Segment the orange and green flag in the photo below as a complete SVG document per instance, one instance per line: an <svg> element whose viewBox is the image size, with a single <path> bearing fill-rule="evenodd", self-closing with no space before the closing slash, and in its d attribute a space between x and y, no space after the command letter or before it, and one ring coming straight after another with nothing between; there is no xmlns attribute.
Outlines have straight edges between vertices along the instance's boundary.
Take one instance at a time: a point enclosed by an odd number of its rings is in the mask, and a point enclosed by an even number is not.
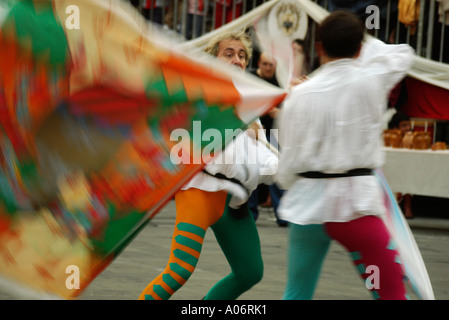
<svg viewBox="0 0 449 320"><path fill-rule="evenodd" d="M81 294L89 284L121 251L133 237L173 196L175 192L204 166L208 160L200 156L205 144L225 147L228 130L242 128L278 103L286 96L284 91L222 66L216 60L178 50L174 44L152 27L126 1L80 0L76 1L54 0L8 0L0 3L0 277L8 282L42 294L73 298ZM172 148L180 143L170 135L176 129L185 129L193 139L193 123L201 123L201 133L211 128L221 131L223 139L211 142L192 139L183 149L185 162L174 163L170 157ZM70 278L76 271L80 279Z"/></svg>

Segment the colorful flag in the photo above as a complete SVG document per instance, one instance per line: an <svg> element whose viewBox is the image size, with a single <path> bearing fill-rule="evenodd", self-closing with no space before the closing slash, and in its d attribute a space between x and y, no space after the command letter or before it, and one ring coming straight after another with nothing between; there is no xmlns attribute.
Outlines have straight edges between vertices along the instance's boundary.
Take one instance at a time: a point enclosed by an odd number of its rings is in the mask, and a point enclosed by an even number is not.
<svg viewBox="0 0 449 320"><path fill-rule="evenodd" d="M23 0L2 2L0 9L0 277L25 289L62 298L73 298L79 295L100 272L118 255L134 236L172 197L177 190L204 166L208 158L200 155L205 146L224 146L230 129L242 128L283 99L286 92L221 64L217 60L197 53L193 56L181 51L150 25L126 1L80 0ZM179 128L187 130L192 138L182 149L184 162L176 164L171 159L173 147L180 143L170 133ZM221 141L202 141L202 133L211 127L223 133ZM193 123L201 123L199 138L194 139Z"/></svg>
<svg viewBox="0 0 449 320"><path fill-rule="evenodd" d="M393 193L390 188L386 179L381 169L376 169L375 174L381 186L383 193L386 210L386 214L384 218L385 223L395 243L395 248L399 251L402 266L408 282L420 299L431 300L435 299L430 279L418 246Z"/></svg>

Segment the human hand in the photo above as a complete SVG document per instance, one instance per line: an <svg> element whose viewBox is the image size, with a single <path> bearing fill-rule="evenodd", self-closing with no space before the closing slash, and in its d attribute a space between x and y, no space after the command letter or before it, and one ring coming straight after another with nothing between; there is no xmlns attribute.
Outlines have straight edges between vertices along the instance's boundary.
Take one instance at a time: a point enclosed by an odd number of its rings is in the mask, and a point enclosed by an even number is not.
<svg viewBox="0 0 449 320"><path fill-rule="evenodd" d="M254 121L248 125L247 132L250 137L256 140L258 140L258 135L259 129L263 129L262 128L256 121Z"/></svg>
<svg viewBox="0 0 449 320"><path fill-rule="evenodd" d="M296 78L291 79L290 84L290 89L297 85L298 85L304 82L309 79L306 75L301 76Z"/></svg>
<svg viewBox="0 0 449 320"><path fill-rule="evenodd" d="M277 117L280 110L278 107L275 107L271 109L268 113L269 116L274 119Z"/></svg>

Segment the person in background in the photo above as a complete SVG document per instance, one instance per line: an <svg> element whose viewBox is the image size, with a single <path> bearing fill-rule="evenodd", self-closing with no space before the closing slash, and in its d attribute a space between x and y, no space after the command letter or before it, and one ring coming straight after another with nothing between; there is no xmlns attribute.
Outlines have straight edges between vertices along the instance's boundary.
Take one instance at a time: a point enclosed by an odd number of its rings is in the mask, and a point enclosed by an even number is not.
<svg viewBox="0 0 449 320"><path fill-rule="evenodd" d="M292 41L293 57L293 78L301 78L308 75L311 71L310 61L308 52L304 41L300 39L295 39Z"/></svg>
<svg viewBox="0 0 449 320"><path fill-rule="evenodd" d="M188 40L196 38L202 35L202 32L205 9L204 6L204 0L188 0L188 10L186 28L186 39Z"/></svg>
<svg viewBox="0 0 449 320"><path fill-rule="evenodd" d="M411 131L411 123L410 118L407 114L397 111L392 117L388 125L389 130L390 129L397 129L401 130L403 136L406 132Z"/></svg>
<svg viewBox="0 0 449 320"><path fill-rule="evenodd" d="M252 193L249 202L249 207L256 220L259 214L258 210L259 200L259 196L263 194L267 194L266 201L261 205L264 207L272 207L275 215L276 223L281 227L287 227L287 222L280 219L277 212L281 196L282 198L283 191L274 183L267 186L263 184L259 185L257 189ZM261 52L258 59L258 68L251 73L275 86L279 86L276 76L276 61L267 52ZM266 133L267 141L270 142L271 135L270 132L273 128L273 122L279 111L279 105L270 110L267 114L261 116L260 119L263 127ZM267 189L268 187L268 192L263 192Z"/></svg>

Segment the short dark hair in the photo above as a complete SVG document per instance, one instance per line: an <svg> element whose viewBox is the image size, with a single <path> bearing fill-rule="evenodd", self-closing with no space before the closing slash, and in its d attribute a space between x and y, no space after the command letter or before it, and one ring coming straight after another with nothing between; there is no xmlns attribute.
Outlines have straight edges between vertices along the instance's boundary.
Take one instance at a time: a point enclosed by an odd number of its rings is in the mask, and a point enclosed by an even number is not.
<svg viewBox="0 0 449 320"><path fill-rule="evenodd" d="M388 128L391 129L399 128L399 124L403 121L410 121L410 117L406 114L398 111L398 112L395 113L391 119L388 125Z"/></svg>
<svg viewBox="0 0 449 320"><path fill-rule="evenodd" d="M363 39L365 29L363 24L359 17L352 13L345 11L335 11L322 21L317 30L317 40L321 41L323 48L328 56L332 58L350 58L355 56Z"/></svg>

